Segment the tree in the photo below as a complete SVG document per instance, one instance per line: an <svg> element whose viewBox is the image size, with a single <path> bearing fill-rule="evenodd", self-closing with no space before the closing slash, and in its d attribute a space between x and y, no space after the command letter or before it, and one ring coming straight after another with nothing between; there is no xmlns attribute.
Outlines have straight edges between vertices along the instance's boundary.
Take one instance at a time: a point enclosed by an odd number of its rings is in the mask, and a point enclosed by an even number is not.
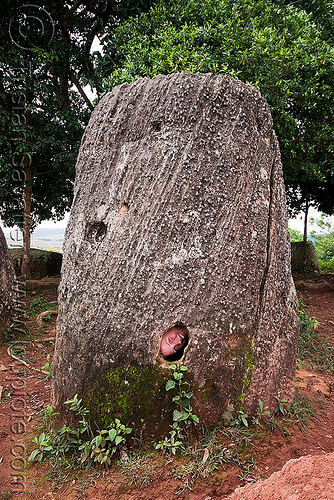
<svg viewBox="0 0 334 500"><path fill-rule="evenodd" d="M299 8L305 10L309 14L311 14L311 19L319 25L321 29L321 35L323 39L333 42L334 40L334 3L330 0L295 0L291 1L279 0L275 0L273 1L283 8L287 6L292 5Z"/></svg>
<svg viewBox="0 0 334 500"><path fill-rule="evenodd" d="M0 139L3 153L0 163L1 178L0 193L0 215L6 226L16 224L22 229L24 253L22 268L22 279L30 279L30 231L41 221L49 218L60 219L71 206L76 158L81 137L93 106L83 89L88 82L95 91L101 91L101 83L95 72L96 55L90 52L95 35L108 26L111 30L123 20L149 7L151 0L126 0L70 1L65 3L58 0L25 5L21 0L11 1L7 0L0 6L0 14L2 18L0 52L0 108L1 112Z"/></svg>
<svg viewBox="0 0 334 500"><path fill-rule="evenodd" d="M327 33L320 22L312 22L313 13L308 14L297 5L278 5L268 0L220 0L185 0L167 5L163 3L157 4L149 12L127 22L104 37L104 56L100 63L100 75L111 75L104 79L105 91L126 81L130 83L140 77L186 71L219 73L235 77L258 87L267 100L273 116L275 129L279 138L289 206L292 213L300 211L306 204L315 206L329 214L334 211L334 160L333 155L334 95L334 52Z"/></svg>

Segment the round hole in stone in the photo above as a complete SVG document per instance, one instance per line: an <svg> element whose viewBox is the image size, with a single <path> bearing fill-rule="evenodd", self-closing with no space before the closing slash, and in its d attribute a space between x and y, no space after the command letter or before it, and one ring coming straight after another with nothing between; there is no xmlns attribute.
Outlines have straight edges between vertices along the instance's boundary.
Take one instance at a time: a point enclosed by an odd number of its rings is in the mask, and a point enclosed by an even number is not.
<svg viewBox="0 0 334 500"><path fill-rule="evenodd" d="M176 323L165 332L162 337L160 345L160 352L163 358L168 361L177 361L181 359L184 353L184 348L188 345L189 337L189 332L186 326L182 323Z"/></svg>
<svg viewBox="0 0 334 500"><path fill-rule="evenodd" d="M102 221L98 222L95 222L87 223L85 230L85 235L90 243L97 243L101 242L104 238L106 234L107 230L107 228L106 224Z"/></svg>
<svg viewBox="0 0 334 500"><path fill-rule="evenodd" d="M155 132L156 130L157 132L161 130L161 122L160 122L156 120L152 122L152 126Z"/></svg>

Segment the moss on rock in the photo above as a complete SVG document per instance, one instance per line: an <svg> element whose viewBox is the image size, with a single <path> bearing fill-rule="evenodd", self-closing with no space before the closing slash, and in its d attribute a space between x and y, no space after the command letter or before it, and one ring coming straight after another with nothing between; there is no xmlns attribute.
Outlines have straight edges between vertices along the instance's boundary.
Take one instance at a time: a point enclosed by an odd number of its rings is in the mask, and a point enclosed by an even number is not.
<svg viewBox="0 0 334 500"><path fill-rule="evenodd" d="M120 366L107 372L89 389L86 397L84 397L83 402L90 412L90 418L99 429L107 428L116 416L125 424L134 426L139 433L143 428L149 435L156 435L166 431L171 422L172 408L171 397L165 392L165 384L170 374L158 368L137 366L133 365L127 366Z"/></svg>

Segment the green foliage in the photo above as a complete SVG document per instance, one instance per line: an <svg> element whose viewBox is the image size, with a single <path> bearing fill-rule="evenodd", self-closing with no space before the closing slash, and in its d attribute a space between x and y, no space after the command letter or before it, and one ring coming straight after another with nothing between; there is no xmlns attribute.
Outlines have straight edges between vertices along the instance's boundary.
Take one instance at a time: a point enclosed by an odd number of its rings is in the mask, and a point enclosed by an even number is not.
<svg viewBox="0 0 334 500"><path fill-rule="evenodd" d="M52 419L58 414L53 411L53 407L50 405L45 406L40 412L42 421L39 427L40 430L46 432L46 433L50 431L52 423Z"/></svg>
<svg viewBox="0 0 334 500"><path fill-rule="evenodd" d="M30 302L27 314L30 317L36 316L45 311L49 309L50 309L50 305L47 300L42 297L37 297L39 298L35 298Z"/></svg>
<svg viewBox="0 0 334 500"><path fill-rule="evenodd" d="M41 373L43 369L44 370L50 372L46 375L45 380L51 380L53 375L53 371L52 367L53 363L51 362L50 364L50 354L48 354L46 358L46 363L40 369Z"/></svg>
<svg viewBox="0 0 334 500"><path fill-rule="evenodd" d="M75 165L82 134L94 107L84 89L87 84L99 94L101 90L101 81L94 67L99 56L91 51L94 39L100 32L121 24L124 19L147 10L151 4L151 0L102 0L98 2L55 2L50 0L24 5L21 0L2 0L0 7L1 26L0 31L0 144L1 148L0 169L1 182L0 189L0 216L5 226L18 226L23 232L23 245L29 249L29 234L40 222L47 219L60 220L71 207L75 172ZM25 279L29 277L29 265L25 261L23 275Z"/></svg>
<svg viewBox="0 0 334 500"><path fill-rule="evenodd" d="M188 435L188 430L192 424L197 425L199 421L198 417L192 412L191 400L194 394L188 390L190 384L184 379L184 375L188 368L183 365L172 364L168 367L173 371L173 378L167 380L165 388L168 391L176 389L177 393L172 399L172 403L176 403L177 408L173 412L173 423L168 437L166 437L156 445L156 449L160 449L164 452L168 451L175 455L176 451L180 449L184 449L184 440Z"/></svg>
<svg viewBox="0 0 334 500"><path fill-rule="evenodd" d="M264 405L261 399L259 399L259 405L257 411L257 416L252 417L252 423L258 425L260 425L261 424L261 420L266 417L270 417L270 414L269 407Z"/></svg>
<svg viewBox="0 0 334 500"><path fill-rule="evenodd" d="M217 470L221 462L221 453L217 453L214 455L210 454L206 457L204 449L204 457L203 454L203 449L199 449L197 453L192 453L191 459L185 464L174 467L173 471L173 477L182 481L178 486L176 493L177 495L182 493L185 491L193 491L195 481L199 478L206 479L209 475L213 474L215 470Z"/></svg>
<svg viewBox="0 0 334 500"><path fill-rule="evenodd" d="M154 456L154 454L148 454L142 455L139 453L135 453L130 455L128 460L124 461L119 461L117 465L119 465L127 477L129 486L134 485L141 487L145 484L149 484L152 479L152 475L154 478L154 464L151 460Z"/></svg>
<svg viewBox="0 0 334 500"><path fill-rule="evenodd" d="M315 245L316 250L320 268L320 270L325 271L334 271L334 219L323 213L321 213L320 218L310 218L310 225L316 225L319 231L320 228L320 234L315 230L311 230L311 237Z"/></svg>
<svg viewBox="0 0 334 500"><path fill-rule="evenodd" d="M10 344L14 342L16 338L16 334L15 333L12 329L13 329L14 323L11 324L11 325L4 330L4 341L6 345Z"/></svg>
<svg viewBox="0 0 334 500"><path fill-rule="evenodd" d="M334 348L324 339L317 334L316 330L318 323L315 318L310 316L305 304L300 298L299 303L300 335L298 353L300 360L306 365L310 366L311 369L316 369L320 371L332 371L334 366Z"/></svg>
<svg viewBox="0 0 334 500"><path fill-rule="evenodd" d="M312 400L307 396L303 395L299 389L300 388L296 388L296 392L293 401L291 405L291 413L296 421L304 425L308 424L310 418L314 418L316 415L316 411L313 404Z"/></svg>
<svg viewBox="0 0 334 500"><path fill-rule="evenodd" d="M6 490L1 493L1 498L5 500L6 499L10 498L12 494L13 493L15 493L11 490Z"/></svg>
<svg viewBox="0 0 334 500"><path fill-rule="evenodd" d="M277 400L277 405L275 409L274 414L278 416L284 416L288 413L288 409L286 407L287 400L284 398L281 399L276 396L275 395L276 402Z"/></svg>
<svg viewBox="0 0 334 500"><path fill-rule="evenodd" d="M263 400L259 399L259 402L256 416L253 416L251 420L253 425L261 425L265 421L267 417L270 417L270 412L268 406L264 406ZM249 427L249 420L248 422L249 416L241 409L239 409L236 416L234 420L229 422L230 427L237 427L242 426Z"/></svg>
<svg viewBox="0 0 334 500"><path fill-rule="evenodd" d="M126 445L126 436L132 432L132 428L126 427L116 418L113 424L111 424L109 429L98 431L98 435L94 437L91 441L88 441L80 446L79 449L82 453L81 463L86 463L97 462L100 464L110 465L112 456L120 449Z"/></svg>
<svg viewBox="0 0 334 500"><path fill-rule="evenodd" d="M238 410L236 419L230 423L231 428L232 427L236 426L243 425L246 427L248 427L248 415L241 410Z"/></svg>
<svg viewBox="0 0 334 500"><path fill-rule="evenodd" d="M291 229L289 228L290 237L290 241L293 242L298 242L303 241L303 235L300 231Z"/></svg>
<svg viewBox="0 0 334 500"><path fill-rule="evenodd" d="M186 0L182 2L175 1L157 3L148 13L129 20L104 38L104 56L100 60L100 75L108 75L104 80L105 91L125 82L134 82L137 78L180 72L210 72L234 77L258 87L270 106L274 121L274 127L279 139L290 207L298 211L303 207L306 197L313 203L329 213L333 210L333 164L332 133L334 117L334 89L332 84L334 76L334 57L332 45L323 34L323 26L312 22L312 16L296 5L288 5L282 8L269 0L244 0L235 2L231 0Z"/></svg>
<svg viewBox="0 0 334 500"><path fill-rule="evenodd" d="M314 243L316 248L320 269L320 270L325 271L334 271L334 231L329 234L325 235L312 235Z"/></svg>
<svg viewBox="0 0 334 500"><path fill-rule="evenodd" d="M325 213L321 213L319 218L310 217L310 225L315 225L320 229L323 231L330 232L334 230L334 219L326 214Z"/></svg>
<svg viewBox="0 0 334 500"><path fill-rule="evenodd" d="M50 429L50 424L51 418L55 415L51 406L46 407L43 412L42 416L46 430L32 440L36 447L27 459L32 462L36 461L40 462L47 457L59 464L66 462L66 455L70 453L80 464L86 464L88 468L94 461L100 464L110 465L112 456L126 446L126 435L130 434L132 429L123 425L117 417L109 428L100 431L95 435L87 416L89 412L83 405L81 400L75 395L73 399L66 401L70 406L70 410L80 417L78 428L73 428L65 425L57 429Z"/></svg>

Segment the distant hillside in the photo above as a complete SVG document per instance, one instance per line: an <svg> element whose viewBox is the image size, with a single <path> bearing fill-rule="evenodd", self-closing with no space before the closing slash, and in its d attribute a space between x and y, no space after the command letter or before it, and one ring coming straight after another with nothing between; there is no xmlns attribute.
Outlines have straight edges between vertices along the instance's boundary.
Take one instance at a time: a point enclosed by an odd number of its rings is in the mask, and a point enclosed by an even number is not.
<svg viewBox="0 0 334 500"><path fill-rule="evenodd" d="M31 248L46 250L51 250L55 251L62 252L62 248L64 237L65 228L48 228L38 227L33 233L31 237ZM8 228L3 228L7 243L8 247L12 248L18 245L22 245L22 240L17 242L10 237L12 231L12 236L16 237L15 232Z"/></svg>

